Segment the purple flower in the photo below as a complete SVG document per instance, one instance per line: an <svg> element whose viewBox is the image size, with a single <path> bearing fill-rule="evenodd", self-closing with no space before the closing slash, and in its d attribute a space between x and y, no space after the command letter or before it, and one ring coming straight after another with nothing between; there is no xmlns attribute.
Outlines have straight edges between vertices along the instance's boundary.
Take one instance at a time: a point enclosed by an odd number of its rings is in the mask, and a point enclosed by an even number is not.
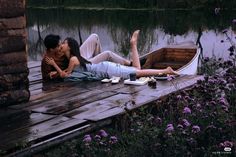
<svg viewBox="0 0 236 157"><path fill-rule="evenodd" d="M182 130L183 129L183 125L179 124L177 126L178 129Z"/></svg>
<svg viewBox="0 0 236 157"><path fill-rule="evenodd" d="M182 121L182 125L185 127L189 127L191 124L187 121L189 120L183 119Z"/></svg>
<svg viewBox="0 0 236 157"><path fill-rule="evenodd" d="M224 143L220 143L220 147L225 148L223 147L228 147L232 148L233 146L233 142L227 141L222 142Z"/></svg>
<svg viewBox="0 0 236 157"><path fill-rule="evenodd" d="M208 62L210 60L209 57L205 57L207 58L204 58L204 62Z"/></svg>
<svg viewBox="0 0 236 157"><path fill-rule="evenodd" d="M184 107L183 112L181 113L186 114L191 114L191 109L188 107Z"/></svg>
<svg viewBox="0 0 236 157"><path fill-rule="evenodd" d="M236 19L233 19L232 22L234 24L236 24Z"/></svg>
<svg viewBox="0 0 236 157"><path fill-rule="evenodd" d="M110 139L110 143L113 144L117 143L118 141L117 137L115 136L111 136Z"/></svg>
<svg viewBox="0 0 236 157"><path fill-rule="evenodd" d="M105 130L100 130L99 133L100 136L103 137L107 137L108 135Z"/></svg>
<svg viewBox="0 0 236 157"><path fill-rule="evenodd" d="M197 109L201 109L201 104L198 103L196 106Z"/></svg>
<svg viewBox="0 0 236 157"><path fill-rule="evenodd" d="M88 143L89 143L93 140L92 139L90 135L85 135L83 139L83 142Z"/></svg>
<svg viewBox="0 0 236 157"><path fill-rule="evenodd" d="M197 143L195 139L194 138L190 138L185 141L187 141L189 145L194 146L196 146Z"/></svg>
<svg viewBox="0 0 236 157"><path fill-rule="evenodd" d="M181 100L180 99L183 97L181 95L177 95L177 99Z"/></svg>
<svg viewBox="0 0 236 157"><path fill-rule="evenodd" d="M200 132L200 127L196 125L195 124L192 128L192 133L196 134L196 133Z"/></svg>
<svg viewBox="0 0 236 157"><path fill-rule="evenodd" d="M160 117L156 117L154 120L154 121L157 125L161 125L162 123L162 119Z"/></svg>
<svg viewBox="0 0 236 157"><path fill-rule="evenodd" d="M173 124L168 124L166 130L165 131L169 133L169 132L173 132L174 130Z"/></svg>
<svg viewBox="0 0 236 157"><path fill-rule="evenodd" d="M216 105L216 102L215 101L211 101L210 104L214 106Z"/></svg>
<svg viewBox="0 0 236 157"><path fill-rule="evenodd" d="M228 110L228 106L222 105L223 106L221 108L226 112L230 111Z"/></svg>
<svg viewBox="0 0 236 157"><path fill-rule="evenodd" d="M206 127L206 130L211 129L213 130L217 128L213 125L210 125Z"/></svg>
<svg viewBox="0 0 236 157"><path fill-rule="evenodd" d="M227 101L224 97L222 97L219 99L219 103L224 106L228 106L228 102Z"/></svg>
<svg viewBox="0 0 236 157"><path fill-rule="evenodd" d="M188 96L185 96L184 99L187 101L192 99Z"/></svg>
<svg viewBox="0 0 236 157"><path fill-rule="evenodd" d="M99 141L101 140L101 136L99 135L95 135L94 139L95 138L98 142Z"/></svg>

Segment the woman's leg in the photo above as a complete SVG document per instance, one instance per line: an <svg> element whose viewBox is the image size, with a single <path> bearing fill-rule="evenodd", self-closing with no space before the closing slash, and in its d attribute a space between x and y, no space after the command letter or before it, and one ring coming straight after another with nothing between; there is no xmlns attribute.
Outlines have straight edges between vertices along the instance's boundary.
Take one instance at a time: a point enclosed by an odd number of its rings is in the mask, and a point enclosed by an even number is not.
<svg viewBox="0 0 236 157"><path fill-rule="evenodd" d="M85 41L81 46L80 49L81 56L88 60L93 57L97 55L101 52L101 44L99 38L97 34L91 34Z"/></svg>
<svg viewBox="0 0 236 157"><path fill-rule="evenodd" d="M138 69L136 72L137 77L143 77L150 76L154 76L162 73L163 74L168 74L177 75L179 74L170 67L165 68L167 69L159 69L161 70L157 69Z"/></svg>
<svg viewBox="0 0 236 157"><path fill-rule="evenodd" d="M103 61L110 61L116 63L118 63L122 65L127 65L128 67L131 63L132 62L128 60L124 58L123 58L120 56L111 51L106 51L102 52L96 56L88 60L91 62L95 64L99 63Z"/></svg>
<svg viewBox="0 0 236 157"><path fill-rule="evenodd" d="M131 46L132 58L132 62L133 60L132 66L138 68L136 69L141 69L141 65L140 63L139 56L137 48L137 41L140 30L136 30L133 34L130 41Z"/></svg>

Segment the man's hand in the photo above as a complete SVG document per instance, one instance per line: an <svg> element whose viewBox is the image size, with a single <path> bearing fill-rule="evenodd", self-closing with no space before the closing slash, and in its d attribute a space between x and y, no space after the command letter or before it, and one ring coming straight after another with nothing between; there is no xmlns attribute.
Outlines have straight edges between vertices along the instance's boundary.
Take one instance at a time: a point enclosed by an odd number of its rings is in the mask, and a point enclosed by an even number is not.
<svg viewBox="0 0 236 157"><path fill-rule="evenodd" d="M63 78L68 77L70 75L64 71L63 70L60 74L60 77Z"/></svg>
<svg viewBox="0 0 236 157"><path fill-rule="evenodd" d="M53 66L56 64L53 58L49 57L46 56L45 59L46 63Z"/></svg>

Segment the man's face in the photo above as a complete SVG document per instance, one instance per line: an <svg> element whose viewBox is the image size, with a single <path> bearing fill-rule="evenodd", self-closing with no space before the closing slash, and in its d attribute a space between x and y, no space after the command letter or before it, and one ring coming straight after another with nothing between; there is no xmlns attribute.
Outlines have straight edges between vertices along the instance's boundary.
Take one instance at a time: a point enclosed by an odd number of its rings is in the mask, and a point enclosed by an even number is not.
<svg viewBox="0 0 236 157"><path fill-rule="evenodd" d="M61 45L62 45L61 41L60 41L57 47L54 49L55 55L59 56L63 56L64 54L61 50Z"/></svg>

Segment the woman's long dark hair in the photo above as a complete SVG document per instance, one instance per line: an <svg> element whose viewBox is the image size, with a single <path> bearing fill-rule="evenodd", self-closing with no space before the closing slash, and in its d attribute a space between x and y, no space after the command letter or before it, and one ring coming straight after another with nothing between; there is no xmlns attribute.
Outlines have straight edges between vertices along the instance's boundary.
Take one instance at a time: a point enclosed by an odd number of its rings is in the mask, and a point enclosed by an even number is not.
<svg viewBox="0 0 236 157"><path fill-rule="evenodd" d="M79 61L81 66L86 69L86 63L92 64L90 63L92 62L90 62L81 56L80 52L80 48L78 42L73 38L69 37L65 39L65 41L66 39L69 47L70 47L70 51L71 55L75 56L77 57Z"/></svg>

